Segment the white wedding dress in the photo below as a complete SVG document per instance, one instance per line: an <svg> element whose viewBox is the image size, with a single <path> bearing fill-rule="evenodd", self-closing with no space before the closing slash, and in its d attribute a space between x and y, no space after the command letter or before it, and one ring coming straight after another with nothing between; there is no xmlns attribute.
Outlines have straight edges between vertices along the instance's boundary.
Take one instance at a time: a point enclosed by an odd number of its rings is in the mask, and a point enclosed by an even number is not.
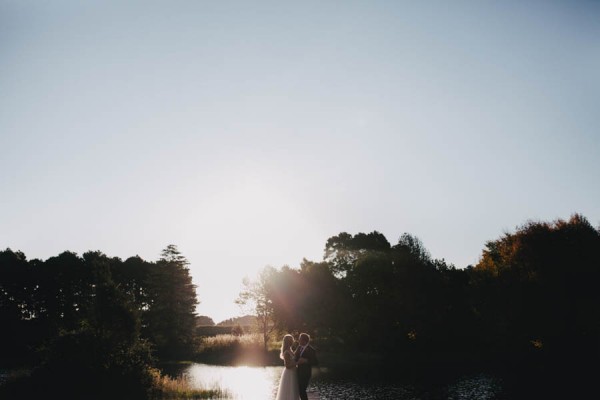
<svg viewBox="0 0 600 400"><path fill-rule="evenodd" d="M287 350L284 353L284 364L286 367L284 368L280 379L276 400L299 400L299 393L297 371L295 364L294 355L291 351Z"/></svg>

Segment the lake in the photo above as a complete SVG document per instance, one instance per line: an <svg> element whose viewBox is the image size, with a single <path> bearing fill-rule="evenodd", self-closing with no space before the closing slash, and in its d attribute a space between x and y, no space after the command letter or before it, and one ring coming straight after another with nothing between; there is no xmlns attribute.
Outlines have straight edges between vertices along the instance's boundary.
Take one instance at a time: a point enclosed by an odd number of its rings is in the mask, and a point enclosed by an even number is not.
<svg viewBox="0 0 600 400"><path fill-rule="evenodd" d="M462 376L458 378L447 380L434 379L408 382L399 382L348 379L326 368L315 368L309 389L318 391L321 400L365 400L386 399L409 400L433 400L442 399L463 400L474 399L481 400L504 399L503 380L496 376L482 373ZM275 398L278 383L283 367L218 366L196 363L171 367L166 372L174 376L183 376L188 378L194 388L220 388L228 392L232 399L267 400Z"/></svg>
<svg viewBox="0 0 600 400"><path fill-rule="evenodd" d="M387 378L378 379L379 373L374 373L374 369L339 371L322 367L313 369L313 377L309 389L318 392L320 400L508 400L559 398L596 398L588 394L597 392L596 384L597 368L589 369L587 373L582 373L578 370L572 374L567 374L564 369L557 374L534 374L526 370L502 377L495 373L477 373L457 375L444 370L432 375L409 378L397 373L387 374ZM221 389L229 394L228 399L249 400L271 400L275 398L278 383L283 367L221 366L198 363L172 364L163 367L163 372L174 377L186 377L194 388ZM0 385L14 371L0 369Z"/></svg>

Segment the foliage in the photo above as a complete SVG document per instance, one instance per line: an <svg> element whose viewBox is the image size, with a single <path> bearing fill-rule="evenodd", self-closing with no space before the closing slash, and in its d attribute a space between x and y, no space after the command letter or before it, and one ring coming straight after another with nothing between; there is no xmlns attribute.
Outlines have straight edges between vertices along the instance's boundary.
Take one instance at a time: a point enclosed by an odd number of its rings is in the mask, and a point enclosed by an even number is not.
<svg viewBox="0 0 600 400"><path fill-rule="evenodd" d="M196 336L200 341L204 337L215 336L221 334L231 334L233 327L231 326L221 326L215 325L217 326L198 326L196 329Z"/></svg>
<svg viewBox="0 0 600 400"><path fill-rule="evenodd" d="M2 390L35 391L60 394L61 398L80 397L81 393L93 391L98 398L146 398L153 381L149 371L154 362L154 354L161 356L176 354L183 349L193 349L195 334L195 288L191 283L185 260L177 252L175 247L169 247L157 263L148 263L135 256L124 262L117 258L111 258L98 251L85 252L81 257L71 252L64 252L45 261L35 260L27 261L23 253L8 249L0 253L0 315L7 329L0 330L0 353L8 355L1 360L9 366L23 364L35 368L29 380L35 384L17 383ZM74 384L63 387L55 386L63 380L62 375L73 377ZM157 320L167 321L163 325L155 324ZM162 343L156 338L166 338Z"/></svg>
<svg viewBox="0 0 600 400"><path fill-rule="evenodd" d="M376 231L374 231L368 234L359 233L354 236L345 232L339 234L328 239L326 243L324 261L330 262L332 271L338 276L343 276L351 270L354 264L361 255L369 251L380 252L385 252L389 250L390 244L384 236L384 235Z"/></svg>
<svg viewBox="0 0 600 400"><path fill-rule="evenodd" d="M246 279L237 303L250 307L255 316L228 320L216 326L210 318L195 317L196 295L186 260L172 244L165 249L157 262L148 262L136 256L123 261L94 250L80 255L67 251L45 261L28 259L21 251L0 250L0 352L4 366L32 365L38 367L25 379L36 384L3 385L1 394L38 390L40 396L61 381L57 374L66 371L78 380L68 389L75 393L84 387L95 387L107 398L118 394L105 392L111 388L133 399L146 396L156 380L150 370L156 356L163 360L193 354L217 362L268 363L278 350L276 341L284 333L309 332L315 346L349 353L369 352L392 362L401 358L412 367L424 365L489 363L506 367L552 365L589 366L600 354L600 292L595 288L600 276L600 233L583 216L576 214L566 221L541 222L531 221L497 239L487 242L477 266L459 269L439 259L433 259L422 242L412 234L403 234L394 246L379 232L351 234L343 232L326 240L323 261L302 260L299 268L265 267L255 280ZM257 329L254 336L248 335L248 318Z"/></svg>
<svg viewBox="0 0 600 400"><path fill-rule="evenodd" d="M196 316L196 326L213 326L216 324L215 323L212 318L211 318L207 316Z"/></svg>
<svg viewBox="0 0 600 400"><path fill-rule="evenodd" d="M552 360L553 365L589 365L600 353L600 292L594 288L600 277L600 235L582 215L574 214L569 221L530 222L499 239L488 242L477 266L460 269L432 257L418 238L405 232L393 247L379 232L351 234L343 232L326 240L323 262L303 260L299 268L269 268L249 294L258 295L273 324L282 332L309 332L316 341L330 349L373 352L388 358L392 363L400 357L410 365L460 364L465 366L479 364L511 367L542 366Z"/></svg>
<svg viewBox="0 0 600 400"><path fill-rule="evenodd" d="M195 308L198 302L196 296L196 287L192 282L188 267L189 263L186 258L182 256L174 245L169 245L162 253L162 257L148 275L148 309L144 311L144 334L156 345L159 356L163 358L176 358L184 356L193 348L195 336L196 318L194 314Z"/></svg>
<svg viewBox="0 0 600 400"><path fill-rule="evenodd" d="M473 275L473 285L477 292L475 307L480 315L487 337L497 346L497 351L506 354L515 354L514 349L525 349L534 354L542 352L553 359L569 363L575 360L586 363L599 353L600 321L600 294L596 287L600 274L600 232L593 228L583 216L575 214L567 221L560 219L550 223L530 221L513 233L507 233L498 240L488 242Z"/></svg>
<svg viewBox="0 0 600 400"><path fill-rule="evenodd" d="M234 326L238 325L245 326L252 326L256 325L256 317L252 315L245 315L243 316L230 318L222 321L217 324L219 326Z"/></svg>
<svg viewBox="0 0 600 400"><path fill-rule="evenodd" d="M250 305L254 310L258 328L261 333L263 338L264 350L267 350L269 340L276 327L274 321L274 314L272 288L273 279L277 271L272 267L267 266L260 271L257 280L251 280L247 278L243 280L244 289L240 292L239 296L236 300L237 304L244 306Z"/></svg>

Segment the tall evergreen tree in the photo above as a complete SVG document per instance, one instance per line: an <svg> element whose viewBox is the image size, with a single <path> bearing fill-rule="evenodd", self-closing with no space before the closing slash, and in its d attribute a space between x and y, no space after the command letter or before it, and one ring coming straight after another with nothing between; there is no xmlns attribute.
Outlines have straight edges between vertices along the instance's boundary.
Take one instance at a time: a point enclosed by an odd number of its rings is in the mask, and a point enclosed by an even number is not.
<svg viewBox="0 0 600 400"><path fill-rule="evenodd" d="M150 271L148 286L148 309L145 313L144 320L146 333L150 339L156 346L159 355L165 357L176 357L185 355L192 347L195 337L195 308L198 303L196 295L196 287L193 283L188 267L189 262L179 251L175 245L169 245L161 252L161 257Z"/></svg>

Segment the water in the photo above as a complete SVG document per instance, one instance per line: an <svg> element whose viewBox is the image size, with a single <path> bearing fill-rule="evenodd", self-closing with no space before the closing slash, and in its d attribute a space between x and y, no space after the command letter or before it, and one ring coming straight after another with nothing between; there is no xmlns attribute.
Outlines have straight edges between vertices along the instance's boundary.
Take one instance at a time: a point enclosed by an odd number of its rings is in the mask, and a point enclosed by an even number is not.
<svg viewBox="0 0 600 400"><path fill-rule="evenodd" d="M10 375L10 371L8 370L0 369L0 384L1 384L6 381L9 377Z"/></svg>
<svg viewBox="0 0 600 400"><path fill-rule="evenodd" d="M500 378L487 374L472 374L448 381L421 380L417 382L362 381L355 379L345 379L338 374L325 368L315 368L309 389L318 392L321 400L377 400L381 399L410 400L496 400L503 399L502 392L503 386ZM171 374L187 377L194 388L220 388L230 394L232 399L261 400L275 399L279 379L284 367L255 367L241 366L237 367L221 366L194 363L183 367L177 371L170 371Z"/></svg>
<svg viewBox="0 0 600 400"><path fill-rule="evenodd" d="M256 367L240 366L236 367L222 366L216 366L196 363L190 365L181 371L181 375L187 377L194 388L198 388L215 389L219 388L230 394L232 399L270 399L275 398L278 382L283 368L275 367Z"/></svg>

